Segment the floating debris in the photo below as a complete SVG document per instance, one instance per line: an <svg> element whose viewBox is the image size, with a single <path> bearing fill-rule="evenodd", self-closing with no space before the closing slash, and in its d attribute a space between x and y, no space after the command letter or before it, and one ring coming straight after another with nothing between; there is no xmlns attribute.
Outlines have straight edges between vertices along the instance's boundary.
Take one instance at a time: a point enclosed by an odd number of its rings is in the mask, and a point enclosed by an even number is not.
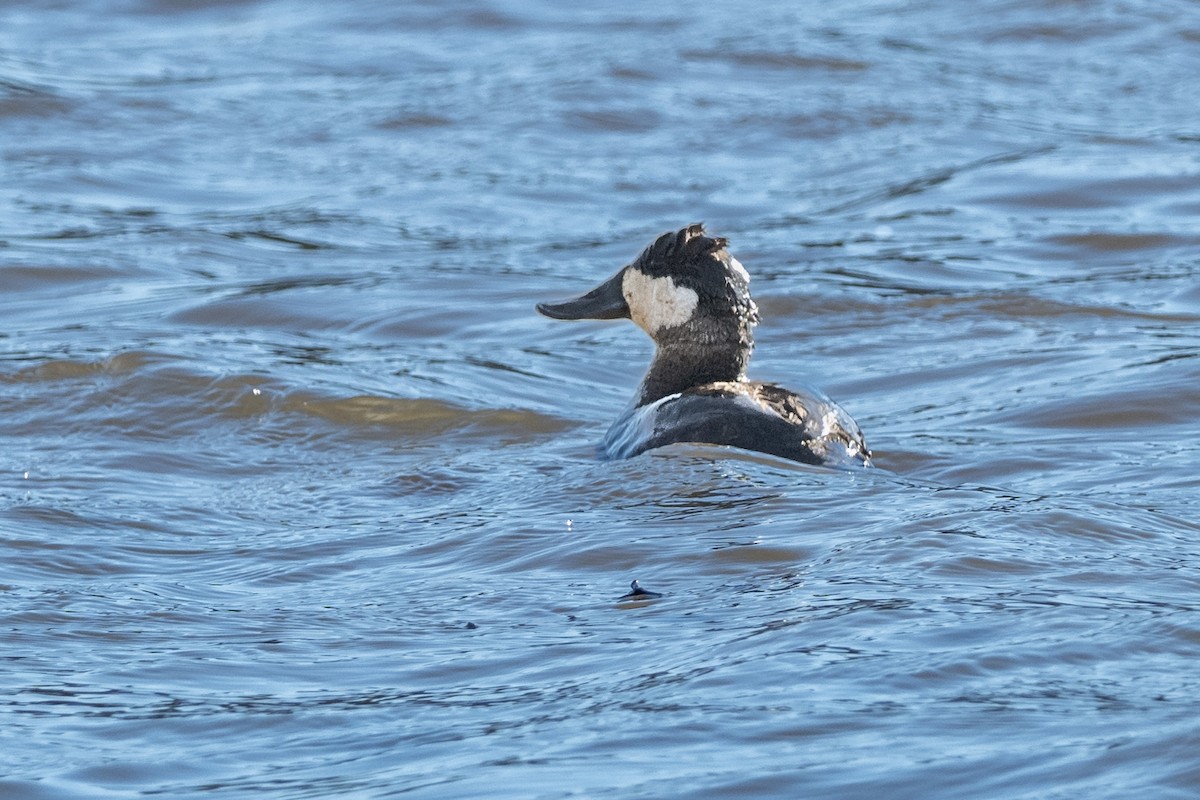
<svg viewBox="0 0 1200 800"><path fill-rule="evenodd" d="M662 593L650 591L645 589L640 585L639 581L635 579L630 584L631 591L620 598L622 600L642 600L662 597Z"/></svg>

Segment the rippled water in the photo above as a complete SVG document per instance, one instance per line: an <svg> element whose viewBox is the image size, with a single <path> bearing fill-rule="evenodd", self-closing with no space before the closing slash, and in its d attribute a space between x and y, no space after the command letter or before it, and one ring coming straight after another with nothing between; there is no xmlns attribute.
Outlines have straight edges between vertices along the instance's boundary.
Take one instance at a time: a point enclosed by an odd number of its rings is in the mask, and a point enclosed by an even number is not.
<svg viewBox="0 0 1200 800"><path fill-rule="evenodd" d="M187 2L118 1L0 6L0 610L3 634L0 796L6 798L175 797L499 797L1178 798L1200 796L1200 476L1200 81L1200 8L1189 2L893 2L672 4ZM731 240L763 312L752 376L822 386L863 425L880 469L848 474L699 446L677 447L625 462L596 462L593 446L633 392L651 348L632 325L546 321L532 305L590 288L663 231L699 220ZM661 598L623 601L634 578Z"/></svg>

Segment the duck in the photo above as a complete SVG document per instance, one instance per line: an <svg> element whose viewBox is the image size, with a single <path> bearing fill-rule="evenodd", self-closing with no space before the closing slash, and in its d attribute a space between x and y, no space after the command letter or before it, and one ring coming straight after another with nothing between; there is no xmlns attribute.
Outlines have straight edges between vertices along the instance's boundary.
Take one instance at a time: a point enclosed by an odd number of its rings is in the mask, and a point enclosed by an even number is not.
<svg viewBox="0 0 1200 800"><path fill-rule="evenodd" d="M776 384L747 380L747 370L754 345L753 329L759 322L759 311L749 292L750 276L741 263L729 253L727 238L709 236L700 222L660 235L629 264L584 295L563 301L537 303L536 310L555 320L631 320L651 338L656 348L651 363L631 403L610 426L599 447L599 456L609 461L629 458L675 443L725 446L765 454L809 465L843 468L870 467L872 455L857 424L845 410L817 389L788 389Z"/></svg>

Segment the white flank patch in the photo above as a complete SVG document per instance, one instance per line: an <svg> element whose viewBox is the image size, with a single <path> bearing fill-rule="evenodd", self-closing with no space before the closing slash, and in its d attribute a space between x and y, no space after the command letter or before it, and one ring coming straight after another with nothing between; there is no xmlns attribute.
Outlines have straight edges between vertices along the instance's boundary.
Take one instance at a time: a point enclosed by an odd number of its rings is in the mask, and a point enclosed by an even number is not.
<svg viewBox="0 0 1200 800"><path fill-rule="evenodd" d="M654 432L657 412L665 404L679 398L678 392L636 409L627 409L625 413L614 422L605 435L602 446L609 459L621 459L630 457L651 438Z"/></svg>
<svg viewBox="0 0 1200 800"><path fill-rule="evenodd" d="M629 307L632 320L653 337L658 330L683 324L691 318L698 304L698 295L694 290L676 285L670 276L655 278L632 268L626 270L622 283L622 292Z"/></svg>

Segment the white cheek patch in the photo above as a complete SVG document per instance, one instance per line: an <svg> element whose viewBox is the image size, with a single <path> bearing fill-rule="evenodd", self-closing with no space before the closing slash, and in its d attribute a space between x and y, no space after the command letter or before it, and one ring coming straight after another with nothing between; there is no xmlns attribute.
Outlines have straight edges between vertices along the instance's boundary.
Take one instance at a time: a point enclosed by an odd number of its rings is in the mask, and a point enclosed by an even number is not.
<svg viewBox="0 0 1200 800"><path fill-rule="evenodd" d="M622 291L630 310L630 316L636 324L652 336L660 329L684 324L692 317L698 304L698 294L688 287L677 286L670 276L654 278L634 269L627 269L622 281Z"/></svg>

